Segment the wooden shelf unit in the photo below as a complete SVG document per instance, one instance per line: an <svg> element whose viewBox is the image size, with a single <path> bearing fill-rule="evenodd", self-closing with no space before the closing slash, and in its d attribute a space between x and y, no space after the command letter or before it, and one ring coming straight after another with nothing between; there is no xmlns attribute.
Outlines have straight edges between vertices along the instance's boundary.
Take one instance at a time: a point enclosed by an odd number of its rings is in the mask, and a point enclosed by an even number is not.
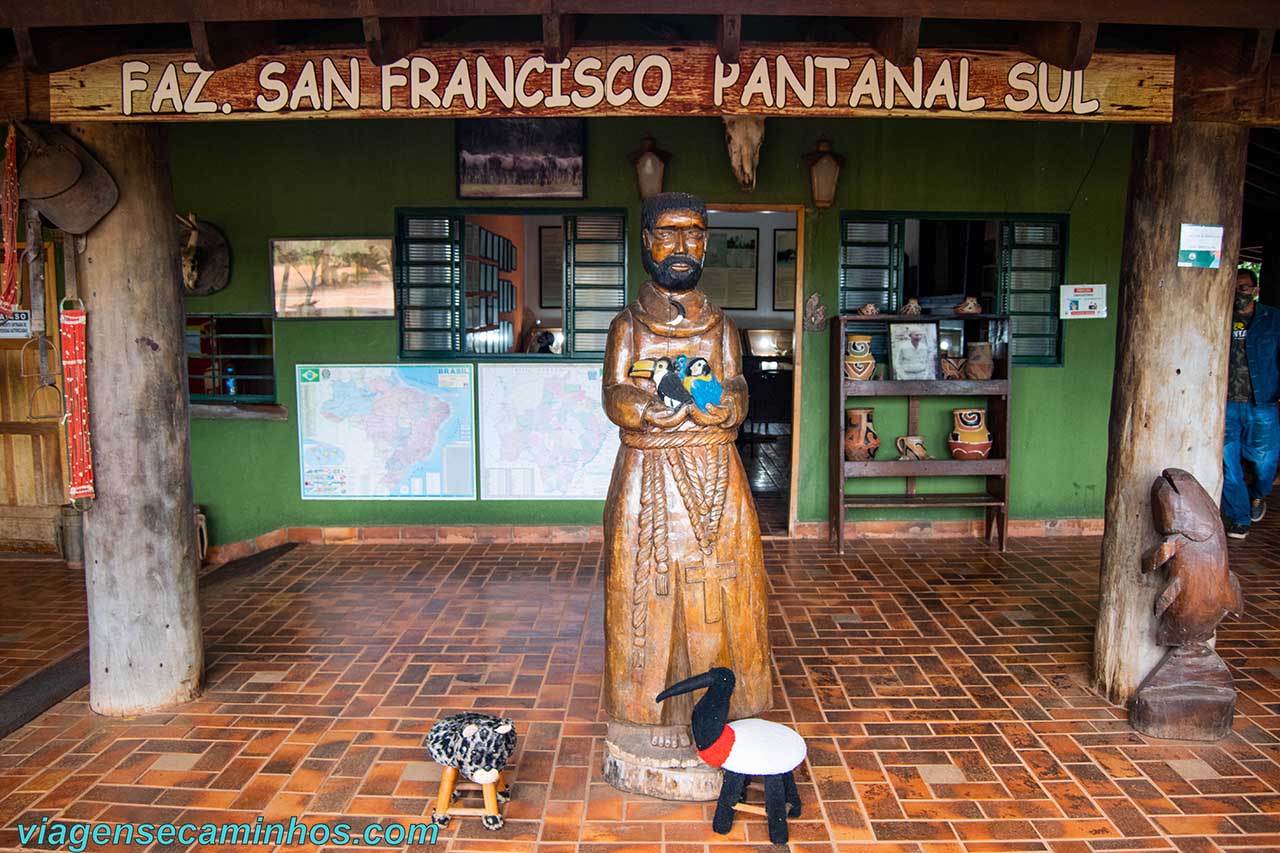
<svg viewBox="0 0 1280 853"><path fill-rule="evenodd" d="M1009 316L993 314L967 315L845 315L832 319L829 509L830 535L835 538L838 551L843 554L845 517L849 509L864 508L971 507L984 509L986 540L995 532L1000 550L1005 551L1008 519L1011 375L1009 349ZM897 460L896 438L881 434L880 460L846 462L843 447L847 408L867 405L875 397L907 398L907 434L918 434L919 399L925 397L979 396L986 398L987 427L994 438L990 458L979 460L952 460L945 446L928 448L931 454L943 453L943 459ZM844 376L845 339L861 326L903 322L964 321L964 342L991 341L995 367L991 380L849 380ZM917 493L916 478L938 476L985 476L985 491L978 493ZM899 494L845 494L846 480L863 477L904 477L905 491Z"/></svg>

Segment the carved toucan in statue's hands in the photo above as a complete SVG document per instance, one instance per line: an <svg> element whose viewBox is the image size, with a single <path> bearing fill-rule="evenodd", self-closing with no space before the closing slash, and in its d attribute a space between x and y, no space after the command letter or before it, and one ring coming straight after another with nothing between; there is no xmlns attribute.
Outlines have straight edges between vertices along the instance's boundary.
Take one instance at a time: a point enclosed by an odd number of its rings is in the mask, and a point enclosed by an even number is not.
<svg viewBox="0 0 1280 853"><path fill-rule="evenodd" d="M702 689L707 690L693 707L691 729L698 754L707 764L724 769L724 777L713 822L713 830L721 835L731 832L735 807L742 801L749 776L761 776L765 790L765 808L771 841L776 844L788 843L787 817L800 816L801 804L792 772L804 761L807 751L803 737L785 725L753 718L728 722L728 713L736 679L729 668L717 667L705 673L680 681L658 694L656 701Z"/></svg>
<svg viewBox="0 0 1280 853"><path fill-rule="evenodd" d="M693 397L685 387L678 372L673 369L672 361L666 357L657 359L654 364L653 379L657 387L658 395L668 407L674 410L694 403Z"/></svg>

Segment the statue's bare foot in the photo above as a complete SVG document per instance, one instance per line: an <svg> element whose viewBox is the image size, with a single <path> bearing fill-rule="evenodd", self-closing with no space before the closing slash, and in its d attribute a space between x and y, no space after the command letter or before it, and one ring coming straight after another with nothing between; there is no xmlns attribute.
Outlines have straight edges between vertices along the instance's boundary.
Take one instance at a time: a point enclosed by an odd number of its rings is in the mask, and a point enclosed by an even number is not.
<svg viewBox="0 0 1280 853"><path fill-rule="evenodd" d="M665 749L675 749L686 748L690 746L690 738L687 727L661 727L653 730L650 737L650 742L652 746Z"/></svg>

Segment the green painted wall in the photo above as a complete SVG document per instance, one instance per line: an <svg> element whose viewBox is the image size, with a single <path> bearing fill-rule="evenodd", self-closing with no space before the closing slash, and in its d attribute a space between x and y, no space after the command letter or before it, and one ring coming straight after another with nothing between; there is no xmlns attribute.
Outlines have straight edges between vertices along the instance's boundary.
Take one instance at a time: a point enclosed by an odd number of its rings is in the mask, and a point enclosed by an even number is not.
<svg viewBox="0 0 1280 853"><path fill-rule="evenodd" d="M798 158L824 134L847 159L835 208L806 218L806 294L817 291L828 306L836 305L839 209L1070 213L1068 282L1110 284L1113 307L1121 250L1130 129L1117 126L954 120L769 120L755 193L741 194L729 171L720 121L713 119L601 119L588 122L588 206L626 207L633 235L640 214L627 154L647 132L673 153L666 186L703 194L710 202L808 202L808 176ZM218 295L187 300L191 312L270 311L271 300L266 242L270 237L391 234L396 206L455 205L451 121L364 120L178 125L169 130L176 203L223 227L234 249L232 283ZM387 362L396 360L394 321L279 321L276 327L278 399L292 412L289 422L193 422L192 445L196 498L209 512L214 542L237 541L280 526L463 523L595 523L602 512L598 502L302 502L299 496L293 367L300 362ZM1114 319L1067 323L1062 368L1021 368L1015 372L1012 514L1016 517L1100 516L1105 482L1106 427L1113 359ZM828 334L806 334L799 509L801 521L825 518ZM926 405L922 419L942 452L950 401ZM877 422L883 435L897 435L906 419L902 404L885 401ZM636 240L631 241L632 290L644 280ZM951 480L937 488L965 487Z"/></svg>

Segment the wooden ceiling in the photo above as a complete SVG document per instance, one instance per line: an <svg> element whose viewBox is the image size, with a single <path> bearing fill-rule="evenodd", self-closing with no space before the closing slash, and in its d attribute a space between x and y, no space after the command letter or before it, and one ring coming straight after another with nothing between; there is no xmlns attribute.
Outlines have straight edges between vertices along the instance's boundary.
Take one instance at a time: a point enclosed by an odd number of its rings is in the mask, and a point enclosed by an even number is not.
<svg viewBox="0 0 1280 853"><path fill-rule="evenodd" d="M1058 66L1084 68L1095 46L1102 48L1172 51L1193 31L1217 40L1213 50L1271 58L1274 31L1280 24L1280 0L1056 0L776 0L757 0L746 15L742 4L719 0L413 0L109 0L14 0L0 5L0 63L17 54L31 73L51 73L131 51L191 49L205 68L221 68L280 46L366 44L375 63L392 62L427 41L541 42L553 62L574 42L716 41L728 61L742 41L868 42L892 61L909 60L918 47L1021 47Z"/></svg>

